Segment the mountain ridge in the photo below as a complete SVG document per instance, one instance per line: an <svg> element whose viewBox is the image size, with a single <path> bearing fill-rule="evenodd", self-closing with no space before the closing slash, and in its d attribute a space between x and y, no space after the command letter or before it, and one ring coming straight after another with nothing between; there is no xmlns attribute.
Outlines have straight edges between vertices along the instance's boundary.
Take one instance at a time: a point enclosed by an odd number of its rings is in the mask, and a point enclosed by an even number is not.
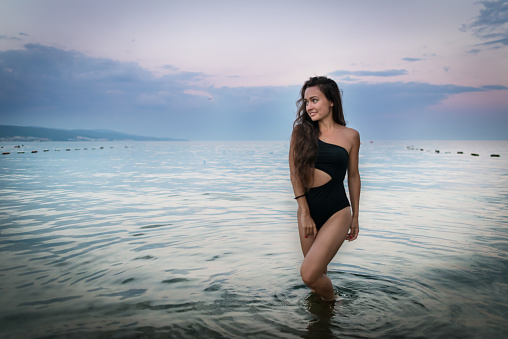
<svg viewBox="0 0 508 339"><path fill-rule="evenodd" d="M73 130L41 127L26 126L0 125L0 141L114 141L121 140L144 141L181 141L185 139L167 138L162 138L142 136L135 135L119 132L103 129L92 130L80 129L71 129Z"/></svg>

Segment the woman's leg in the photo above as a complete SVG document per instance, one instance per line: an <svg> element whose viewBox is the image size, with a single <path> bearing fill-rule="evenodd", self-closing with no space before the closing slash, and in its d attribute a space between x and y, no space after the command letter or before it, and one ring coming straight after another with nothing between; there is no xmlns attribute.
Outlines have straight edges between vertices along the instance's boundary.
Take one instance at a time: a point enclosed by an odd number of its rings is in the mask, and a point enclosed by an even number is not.
<svg viewBox="0 0 508 339"><path fill-rule="evenodd" d="M335 296L332 283L324 273L328 264L333 258L346 238L352 221L350 208L347 207L334 214L320 229L315 239L305 238L301 242L305 257L301 267L301 274L303 282L326 300L332 300ZM302 238L302 231L300 227L300 238Z"/></svg>
<svg viewBox="0 0 508 339"><path fill-rule="evenodd" d="M304 257L308 254L307 253L310 249L314 241L314 237L309 235L306 239L305 236L304 231L302 227L301 228L300 215L300 210L298 209L297 215L299 234L301 245L302 250ZM323 274L327 275L327 267L326 265L323 271Z"/></svg>

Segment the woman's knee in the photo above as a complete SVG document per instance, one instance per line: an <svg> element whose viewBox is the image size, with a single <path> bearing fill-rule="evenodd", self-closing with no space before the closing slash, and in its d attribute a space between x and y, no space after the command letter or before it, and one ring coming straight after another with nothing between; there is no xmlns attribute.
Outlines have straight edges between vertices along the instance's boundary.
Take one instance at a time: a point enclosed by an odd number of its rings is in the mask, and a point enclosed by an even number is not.
<svg viewBox="0 0 508 339"><path fill-rule="evenodd" d="M308 286L313 286L322 275L322 270L317 270L304 264L306 263L304 262L301 267L300 272L301 277L303 282Z"/></svg>

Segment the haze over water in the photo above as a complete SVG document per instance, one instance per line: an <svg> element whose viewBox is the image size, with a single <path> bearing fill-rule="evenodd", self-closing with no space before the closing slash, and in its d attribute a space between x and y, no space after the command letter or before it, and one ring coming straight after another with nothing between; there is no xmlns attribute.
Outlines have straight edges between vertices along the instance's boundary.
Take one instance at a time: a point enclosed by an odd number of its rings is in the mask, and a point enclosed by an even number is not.
<svg viewBox="0 0 508 339"><path fill-rule="evenodd" d="M11 143L0 143L11 154L0 157L0 325L3 337L83 337L258 338L397 337L470 338L507 336L508 305L508 141L382 141L371 143L363 142L360 154L360 171L362 178L360 236L355 242L345 243L329 267L329 276L343 299L333 305L319 301L300 280L299 267L302 260L296 229L296 211L287 164L288 142L111 142L25 143L25 154L18 154Z"/></svg>

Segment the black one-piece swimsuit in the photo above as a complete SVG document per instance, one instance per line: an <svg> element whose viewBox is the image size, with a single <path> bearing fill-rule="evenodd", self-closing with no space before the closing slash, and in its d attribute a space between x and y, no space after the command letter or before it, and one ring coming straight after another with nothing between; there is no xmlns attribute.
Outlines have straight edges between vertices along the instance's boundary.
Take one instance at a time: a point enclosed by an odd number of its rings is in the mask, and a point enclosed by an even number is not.
<svg viewBox="0 0 508 339"><path fill-rule="evenodd" d="M350 206L343 183L348 165L349 155L346 149L340 146L324 142L320 140L318 142L319 148L318 155L315 164L315 168L323 171L331 177L330 181L320 186L311 188L306 195L307 200L311 216L315 223L318 231L332 215L346 207Z"/></svg>

